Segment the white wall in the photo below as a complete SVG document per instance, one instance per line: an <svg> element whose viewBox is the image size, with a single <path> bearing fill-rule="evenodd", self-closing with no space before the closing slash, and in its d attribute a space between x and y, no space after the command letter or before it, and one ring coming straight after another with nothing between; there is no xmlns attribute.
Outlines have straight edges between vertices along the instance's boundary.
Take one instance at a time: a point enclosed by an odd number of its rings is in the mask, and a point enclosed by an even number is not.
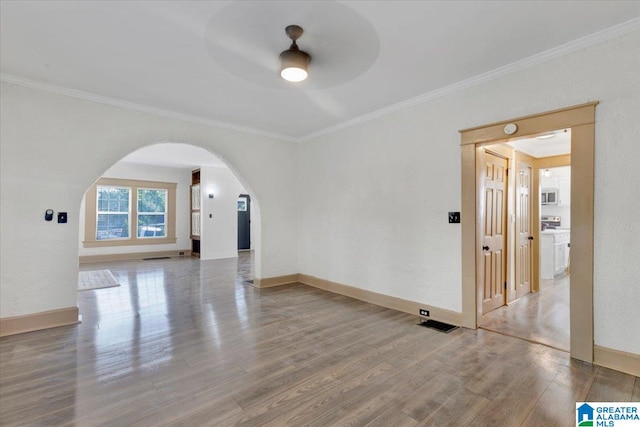
<svg viewBox="0 0 640 427"><path fill-rule="evenodd" d="M9 317L77 306L77 294L79 222L78 215L82 198L86 189L110 167L126 155L146 145L162 142L187 143L206 148L230 165L259 206L262 225L261 241L256 249L256 278L270 277L297 273L297 205L294 199L296 176L294 165L296 160L296 146L283 141L160 117L14 85L3 82L0 87L1 94L0 137L1 206L0 265L0 317ZM69 212L69 222L65 225L43 221L46 208Z"/></svg>
<svg viewBox="0 0 640 427"><path fill-rule="evenodd" d="M484 124L597 100L601 102L596 109L595 222L595 341L597 345L640 354L640 321L638 315L640 304L640 169L637 165L640 154L640 54L640 33L636 32L546 63L331 134L319 137L299 146L298 176L300 272L325 279L459 312L461 307L460 225L447 223L447 212L460 210L461 191L460 142L459 130Z"/></svg>
<svg viewBox="0 0 640 427"><path fill-rule="evenodd" d="M243 184L259 202L262 225L262 240L257 248L256 277L270 277L300 272L326 279L456 311L461 311L460 226L447 223L447 211L460 210L460 129L597 100L601 101L596 114L595 252L594 315L596 344L640 354L638 308L640 304L640 220L640 168L636 167L640 152L640 54L640 33L636 32L552 61L298 145L165 118L2 83L0 124L1 154L0 318L76 306L78 221L76 217L84 191L113 164L132 151L152 143L168 141L189 143L203 147L229 162ZM68 225L49 224L42 217L46 208L70 212Z"/></svg>
<svg viewBox="0 0 640 427"><path fill-rule="evenodd" d="M79 226L79 256L145 252L173 250L190 250L190 232L189 189L191 177L191 170L135 164L122 162L118 162L110 168L102 176L106 178L111 178L165 182L176 183L176 236L177 240L175 244L163 244L127 246L116 246L93 248L85 248L83 244L85 227L85 201L84 196L81 204L78 218Z"/></svg>
<svg viewBox="0 0 640 427"><path fill-rule="evenodd" d="M201 260L222 258L237 257L237 203L238 195L247 191L228 168L216 167L201 168L202 217L201 240ZM213 199L208 198L209 193L215 194Z"/></svg>

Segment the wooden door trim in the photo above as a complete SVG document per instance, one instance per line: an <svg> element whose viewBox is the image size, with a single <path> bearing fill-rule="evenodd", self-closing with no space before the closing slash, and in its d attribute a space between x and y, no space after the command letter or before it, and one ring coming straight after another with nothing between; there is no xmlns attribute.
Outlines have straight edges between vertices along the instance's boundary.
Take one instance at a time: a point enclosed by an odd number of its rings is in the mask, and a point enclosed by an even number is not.
<svg viewBox="0 0 640 427"><path fill-rule="evenodd" d="M476 127L460 130L461 136L461 145L475 145L481 143L493 143L501 140L516 139L524 136L528 136L560 129L572 128L572 127L585 124L594 123L595 117L595 107L600 101L596 101L579 105L551 111L498 122ZM513 123L517 124L517 131L509 136L504 134L504 126L509 123Z"/></svg>
<svg viewBox="0 0 640 427"><path fill-rule="evenodd" d="M534 177L533 188L538 189L540 185L540 169L568 166L571 166L571 155L560 155L533 159ZM532 291L537 293L540 289L540 260L539 256L540 252L540 228L533 228L534 234L534 238L532 250L534 255L532 266L532 281ZM533 224L540 224L540 212L536 208L532 217ZM539 193L540 192L536 191L532 200L533 206L540 206Z"/></svg>
<svg viewBox="0 0 640 427"><path fill-rule="evenodd" d="M476 207L476 147L480 144L496 142L528 136L559 129L572 128L571 153L572 175L571 181L572 207L571 219L572 231L571 269L572 279L570 302L570 332L571 340L570 351L572 357L592 363L593 359L593 236L594 218L593 214L594 176L595 110L598 101L580 105L468 129L461 130L461 161L462 197L461 203L462 251L462 320L463 326L474 329L478 328L477 309L476 259L477 214ZM515 123L518 127L517 133L507 136L503 133L504 126L509 123Z"/></svg>
<svg viewBox="0 0 640 427"><path fill-rule="evenodd" d="M534 159L535 165L538 169L554 168L558 167L569 166L571 165L571 155L558 155L560 156L543 157L538 159Z"/></svg>

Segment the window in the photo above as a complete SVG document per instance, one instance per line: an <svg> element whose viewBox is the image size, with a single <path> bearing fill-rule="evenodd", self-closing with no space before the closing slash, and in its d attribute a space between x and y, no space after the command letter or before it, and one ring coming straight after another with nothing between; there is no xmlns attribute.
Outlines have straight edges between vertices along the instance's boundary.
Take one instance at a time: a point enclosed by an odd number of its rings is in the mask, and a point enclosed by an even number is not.
<svg viewBox="0 0 640 427"><path fill-rule="evenodd" d="M102 178L87 192L85 200L85 235L84 246L89 247L160 244L175 243L176 183L170 183Z"/></svg>
<svg viewBox="0 0 640 427"><path fill-rule="evenodd" d="M138 214L138 238L157 237L165 237L166 225L166 210L167 190L147 189L138 189L138 206L137 210Z"/></svg>
<svg viewBox="0 0 640 427"><path fill-rule="evenodd" d="M97 215L96 240L125 239L129 237L130 199L131 195L130 188L101 186L97 187Z"/></svg>

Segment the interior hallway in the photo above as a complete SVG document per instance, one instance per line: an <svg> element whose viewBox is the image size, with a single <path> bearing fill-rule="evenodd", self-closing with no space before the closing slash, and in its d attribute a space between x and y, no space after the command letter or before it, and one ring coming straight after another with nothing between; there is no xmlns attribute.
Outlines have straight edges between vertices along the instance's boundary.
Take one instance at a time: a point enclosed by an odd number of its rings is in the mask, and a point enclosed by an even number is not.
<svg viewBox="0 0 640 427"><path fill-rule="evenodd" d="M458 329L448 334L417 326L417 317L299 284L256 290L245 282L251 275L251 257L242 252L239 259L200 261L191 258L87 265L83 269L110 269L123 286L78 293L83 324L0 338L0 420L3 425L212 425L281 426L285 425L428 426L504 426L575 425L575 401L640 401L640 378L571 360L568 353L484 330Z"/></svg>
<svg viewBox="0 0 640 427"><path fill-rule="evenodd" d="M570 316L569 303L569 296L570 276L564 274L553 280L540 280L540 292L527 294L519 300L508 306L503 306L484 315L482 319L481 327L485 329L498 332L551 346L568 352L570 348L569 321Z"/></svg>

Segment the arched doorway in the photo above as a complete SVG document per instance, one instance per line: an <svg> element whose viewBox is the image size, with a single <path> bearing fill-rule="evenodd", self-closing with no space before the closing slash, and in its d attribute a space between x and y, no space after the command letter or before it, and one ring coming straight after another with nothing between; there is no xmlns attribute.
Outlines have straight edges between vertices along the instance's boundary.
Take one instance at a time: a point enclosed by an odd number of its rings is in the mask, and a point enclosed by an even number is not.
<svg viewBox="0 0 640 427"><path fill-rule="evenodd" d="M260 240L260 225L259 206L255 195L241 176L230 167L227 162L207 149L184 143L160 142L139 149L124 157L103 173L89 189L80 208L79 253L81 263L100 261L139 259L190 255L192 247L193 229L191 182L193 170L198 170L199 182L199 199L197 208L199 256L203 259L213 259L237 257L237 228L236 197L238 193L252 194L255 205L254 235L256 242ZM152 200L145 204L143 197L152 197L163 202L159 204ZM256 244L254 248L256 261L260 256L260 247Z"/></svg>

